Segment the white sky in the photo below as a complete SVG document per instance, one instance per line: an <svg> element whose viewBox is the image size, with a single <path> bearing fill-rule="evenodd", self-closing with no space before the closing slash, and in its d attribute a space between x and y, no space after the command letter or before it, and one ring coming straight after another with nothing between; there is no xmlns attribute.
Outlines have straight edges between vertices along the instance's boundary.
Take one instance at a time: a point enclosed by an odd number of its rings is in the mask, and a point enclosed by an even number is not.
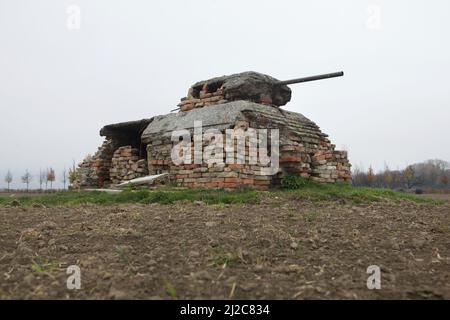
<svg viewBox="0 0 450 320"><path fill-rule="evenodd" d="M353 164L383 168L385 161L392 169L431 158L450 160L450 90L450 2L446 0L367 0L265 1L211 0L117 1L95 0L0 0L0 162L1 188L6 170L12 169L17 187L26 168L36 175L40 168L54 167L58 174L74 160L78 163L87 153L94 153L101 142L98 131L105 124L145 118L170 112L194 82L216 76L251 70L266 73L280 79L285 79L343 70L347 74L342 78L292 86L294 98L284 109L299 112L316 122L337 146L348 150ZM81 30L71 30L66 27L68 16L66 10L69 5L78 5L81 10Z"/></svg>

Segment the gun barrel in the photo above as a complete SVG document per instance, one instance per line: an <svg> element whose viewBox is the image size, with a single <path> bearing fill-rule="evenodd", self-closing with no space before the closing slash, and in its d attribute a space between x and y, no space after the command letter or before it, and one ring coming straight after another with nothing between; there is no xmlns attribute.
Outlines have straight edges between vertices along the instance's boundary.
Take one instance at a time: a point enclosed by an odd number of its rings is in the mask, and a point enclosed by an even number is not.
<svg viewBox="0 0 450 320"><path fill-rule="evenodd" d="M340 77L344 75L344 72L339 72L331 73L319 75L306 77L302 78L280 81L276 84L280 85L287 85L305 82L315 81L325 79Z"/></svg>

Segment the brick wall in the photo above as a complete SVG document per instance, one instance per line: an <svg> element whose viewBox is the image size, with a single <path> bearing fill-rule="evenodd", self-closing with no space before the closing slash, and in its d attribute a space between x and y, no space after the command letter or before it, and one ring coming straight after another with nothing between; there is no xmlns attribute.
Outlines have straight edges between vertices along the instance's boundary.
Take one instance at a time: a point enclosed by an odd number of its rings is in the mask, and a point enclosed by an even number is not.
<svg viewBox="0 0 450 320"><path fill-rule="evenodd" d="M113 184L119 184L119 183L148 175L147 160L139 158L139 150L134 148L131 146L122 146L115 151L112 157L111 163L110 174L110 178Z"/></svg>
<svg viewBox="0 0 450 320"><path fill-rule="evenodd" d="M218 89L217 91L209 93L205 90L200 91L198 99L188 95L188 97L182 98L180 103L178 105L181 111L186 112L191 110L195 108L200 108L228 102L228 100L226 100L222 89Z"/></svg>
<svg viewBox="0 0 450 320"><path fill-rule="evenodd" d="M97 187L106 187L111 184L110 175L111 159L117 143L110 139L106 139L93 156L86 157L79 165L77 172L77 178L73 186L74 188Z"/></svg>
<svg viewBox="0 0 450 320"><path fill-rule="evenodd" d="M334 151L335 146L322 134L306 137L302 134L294 134L288 127L282 127L280 131L280 169L278 173L272 176L261 175L261 164L249 165L249 151L248 140L246 143L244 164L226 164L226 150L224 150L223 164L193 164L174 165L171 159L172 143L169 138L154 140L147 146L149 174L170 173L170 180L180 187L197 188L234 188L249 187L257 189L266 190L274 186L280 185L283 177L292 174L310 178L316 181L329 183L341 181L350 181L350 165L345 151ZM258 125L250 120L246 122L241 120L234 124L240 128ZM191 152L192 163L195 156L193 146ZM259 126L267 122L259 118ZM234 149L236 154L237 146L235 141ZM204 141L202 152L206 144ZM271 148L270 143L267 148Z"/></svg>

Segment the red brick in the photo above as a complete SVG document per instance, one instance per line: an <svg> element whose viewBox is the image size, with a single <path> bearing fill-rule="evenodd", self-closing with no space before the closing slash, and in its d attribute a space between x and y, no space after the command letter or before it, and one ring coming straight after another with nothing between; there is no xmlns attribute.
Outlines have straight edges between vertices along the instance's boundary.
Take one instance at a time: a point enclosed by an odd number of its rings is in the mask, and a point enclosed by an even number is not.
<svg viewBox="0 0 450 320"><path fill-rule="evenodd" d="M312 160L315 161L327 160L326 159L326 155L324 154L320 154L322 155L317 155L313 156Z"/></svg>
<svg viewBox="0 0 450 320"><path fill-rule="evenodd" d="M194 107L195 106L191 103L187 103L183 105L182 105L180 109L182 110L180 111L184 111L184 112L192 110Z"/></svg>
<svg viewBox="0 0 450 320"><path fill-rule="evenodd" d="M237 188L238 186L238 184L234 183L224 183L221 185L225 188Z"/></svg>
<svg viewBox="0 0 450 320"><path fill-rule="evenodd" d="M206 187L211 188L217 188L219 185L219 183L208 183L207 182Z"/></svg>
<svg viewBox="0 0 450 320"><path fill-rule="evenodd" d="M280 157L280 163L287 162L302 162L301 157L291 156L282 156L284 157Z"/></svg>

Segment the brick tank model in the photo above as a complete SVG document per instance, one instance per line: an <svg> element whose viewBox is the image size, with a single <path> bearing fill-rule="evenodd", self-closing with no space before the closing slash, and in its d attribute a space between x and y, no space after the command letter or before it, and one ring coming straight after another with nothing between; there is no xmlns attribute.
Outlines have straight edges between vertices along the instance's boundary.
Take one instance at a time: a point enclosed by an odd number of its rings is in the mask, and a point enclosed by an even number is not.
<svg viewBox="0 0 450 320"><path fill-rule="evenodd" d="M323 183L350 182L350 166L346 151L338 151L316 124L301 114L280 109L291 100L291 90L287 85L342 76L341 72L284 81L256 72L245 72L198 82L190 87L188 93L171 113L146 119L109 125L102 128L100 134L105 137L105 142L93 156L86 159L79 165L75 187L113 187L118 184L148 175L167 174L169 181L176 186L192 188L252 188L265 190L280 185L283 178L289 175L297 175ZM184 161L174 161L174 152L182 139L176 135L181 132L184 136L182 152ZM226 135L230 132L244 134L244 139L240 141L238 136ZM252 140L257 143L258 150L253 150Z"/></svg>

